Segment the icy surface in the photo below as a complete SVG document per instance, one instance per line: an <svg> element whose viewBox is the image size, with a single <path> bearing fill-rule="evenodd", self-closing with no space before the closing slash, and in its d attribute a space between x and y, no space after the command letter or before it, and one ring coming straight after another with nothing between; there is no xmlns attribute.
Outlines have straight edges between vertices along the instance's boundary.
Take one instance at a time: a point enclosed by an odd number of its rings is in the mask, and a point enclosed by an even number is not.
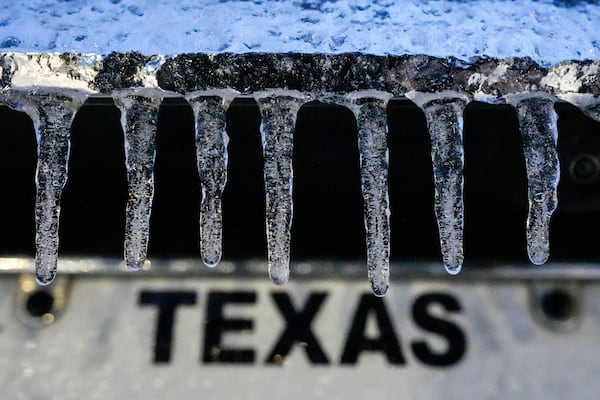
<svg viewBox="0 0 600 400"><path fill-rule="evenodd" d="M557 96L561 99L569 102L580 108L585 114L600 122L600 61L596 61L580 62L565 62L557 64L550 69L547 75L543 78L541 83L545 86L552 89L551 93Z"/></svg>
<svg viewBox="0 0 600 400"><path fill-rule="evenodd" d="M549 256L549 234L551 217L557 206L557 190L560 173L559 162L556 145L558 136L557 125L557 116L554 110L554 101L549 98L534 98L520 100L516 105L523 142L523 151L525 158L528 181L529 210L526 227L527 244L528 254L531 262L537 265L544 264Z"/></svg>
<svg viewBox="0 0 600 400"><path fill-rule="evenodd" d="M81 55L68 58L60 54L38 54L34 55L30 54L10 53L7 57L8 64L7 67L13 70L11 81L11 88L26 88L34 86L41 87L48 87L76 89L88 94L93 92L88 83L93 81L101 67L101 57L97 55Z"/></svg>
<svg viewBox="0 0 600 400"><path fill-rule="evenodd" d="M424 54L465 58L482 55L496 57L529 56L545 65L569 59L600 58L600 41L599 37L600 4L593 1L530 0L518 1L489 0L469 1L430 1L410 0L399 2L388 0L299 0L295 1L187 0L177 1L108 0L94 1L34 0L30 1L4 1L0 6L0 51L64 52L69 51L105 54L111 51L139 51L146 54L170 54L188 52L316 52L323 53L355 51L376 54Z"/></svg>
<svg viewBox="0 0 600 400"><path fill-rule="evenodd" d="M202 97L187 97L193 108L196 124L196 142L197 164L202 190L202 198L200 206L200 245L201 257L205 265L213 267L218 264L222 256L222 196L227 178L227 149L228 137L225 130L226 124L226 110L231 100L216 96Z"/></svg>
<svg viewBox="0 0 600 400"><path fill-rule="evenodd" d="M124 254L126 263L129 268L136 270L142 268L146 259L149 236L149 227L154 189L154 167L156 147L156 134L158 114L160 99L131 95L115 96L115 102L121 112L121 121L125 137L125 149L128 184L128 199L126 209L125 246Z"/></svg>
<svg viewBox="0 0 600 400"><path fill-rule="evenodd" d="M289 278L290 249L292 216L292 190L293 174L292 167L293 145L293 134L298 112L305 100L301 97L274 94L263 97L258 96L257 100L262 116L261 129L264 158L264 172L266 199L266 227L268 254L268 265L269 275L275 284L285 284Z"/></svg>
<svg viewBox="0 0 600 400"><path fill-rule="evenodd" d="M367 248L367 259L368 275L373 292L376 296L383 296L387 293L389 285L390 229L390 216L388 192L388 162L386 101L374 99L356 100L352 108L357 121L360 157L362 190L364 202L364 212Z"/></svg>
<svg viewBox="0 0 600 400"><path fill-rule="evenodd" d="M460 272L463 262L463 239L464 217L463 192L463 181L464 153L462 141L463 122L462 115L466 103L462 99L434 100L422 106L426 116L431 142L431 152L435 189L434 207L438 225L443 262L445 268L451 274L456 274Z"/></svg>

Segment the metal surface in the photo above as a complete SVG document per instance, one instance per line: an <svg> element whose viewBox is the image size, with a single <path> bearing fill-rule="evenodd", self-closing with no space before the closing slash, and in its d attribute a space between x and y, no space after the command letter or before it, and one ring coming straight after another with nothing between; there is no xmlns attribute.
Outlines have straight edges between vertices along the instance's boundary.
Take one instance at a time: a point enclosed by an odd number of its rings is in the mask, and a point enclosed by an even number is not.
<svg viewBox="0 0 600 400"><path fill-rule="evenodd" d="M31 286L31 273L19 274L33 265L23 260L0 278L0 385L3 399L110 399L123 398L222 399L260 399L283 395L287 398L340 399L385 397L394 392L403 398L436 399L478 398L483 399L588 399L600 389L596 376L600 362L594 351L600 344L600 286L595 269L570 266L526 269L505 267L472 274L467 267L458 279L426 274L402 276L411 268L393 267L394 280L386 299L372 297L367 282L346 279L364 268L360 265L348 265L349 275L328 264L297 264L291 273L314 271L281 287L270 284L262 273L258 279L251 267L227 263L213 271L196 265L192 272L192 261L165 263L154 261L151 270L121 275L118 262L109 270L104 263L93 261L61 261L64 273L48 289ZM291 348L275 351L287 327L291 329ZM227 350L250 351L223 363ZM247 320L243 322L219 325L229 319ZM46 296L31 300L41 289ZM173 305L168 296L175 296L180 303ZM171 321L167 316L170 303L173 311ZM170 329L173 340L164 340Z"/></svg>
<svg viewBox="0 0 600 400"><path fill-rule="evenodd" d="M123 260L115 258L86 258L62 257L59 261L59 267L64 274L114 276L120 276L131 278L166 277L170 278L185 277L213 278L226 277L230 279L242 278L266 278L266 262L259 260L235 261L222 261L217 268L206 268L200 259L190 258L155 259L146 261L142 271L130 271ZM498 263L469 263L458 277L447 274L439 263L429 262L403 262L392 264L390 278L394 280L421 279L434 279L455 282L475 280L557 280L562 281L579 280L600 280L600 266L592 263L549 263L543 266L534 266L530 264ZM346 262L324 261L315 260L291 263L291 273L297 279L364 279L366 272L364 264L350 261ZM10 274L31 273L34 269L34 261L28 258L0 258L0 273Z"/></svg>

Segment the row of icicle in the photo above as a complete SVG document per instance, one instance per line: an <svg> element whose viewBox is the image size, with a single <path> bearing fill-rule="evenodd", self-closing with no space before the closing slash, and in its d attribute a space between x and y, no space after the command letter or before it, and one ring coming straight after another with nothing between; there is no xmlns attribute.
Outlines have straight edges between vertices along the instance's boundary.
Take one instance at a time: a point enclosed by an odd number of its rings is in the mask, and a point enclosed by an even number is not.
<svg viewBox="0 0 600 400"><path fill-rule="evenodd" d="M29 114L34 121L38 143L37 193L35 214L36 226L36 278L41 285L50 284L56 275L58 254L58 232L61 192L66 182L69 153L69 132L74 115L85 100L76 97L25 95L19 108ZM255 94L262 117L261 131L264 157L264 175L266 199L266 224L269 275L276 284L284 284L289 277L291 227L292 223L292 163L294 127L299 108L310 99L301 95L279 92ZM384 296L389 287L390 234L390 214L387 184L388 162L386 106L391 95L364 97L350 94L336 101L352 110L356 118L366 233L368 276L375 296ZM430 136L435 190L434 210L438 224L443 263L449 274L458 274L463 262L463 111L469 100L459 96L442 96L428 95L413 99L425 113ZM156 146L156 129L161 96L130 92L113 96L121 114L122 125L125 135L125 149L128 186L124 255L127 266L135 270L142 268L146 260L154 185L153 174ZM543 264L549 257L549 220L557 205L557 190L559 167L556 149L557 129L553 97L533 95L514 100L521 129L528 181L529 212L526 225L528 255L533 264ZM200 212L200 250L203 263L210 267L216 266L221 259L222 225L221 197L226 183L227 171L227 142L225 113L235 94L215 95L197 94L186 98L193 108L195 120L197 163L202 192Z"/></svg>

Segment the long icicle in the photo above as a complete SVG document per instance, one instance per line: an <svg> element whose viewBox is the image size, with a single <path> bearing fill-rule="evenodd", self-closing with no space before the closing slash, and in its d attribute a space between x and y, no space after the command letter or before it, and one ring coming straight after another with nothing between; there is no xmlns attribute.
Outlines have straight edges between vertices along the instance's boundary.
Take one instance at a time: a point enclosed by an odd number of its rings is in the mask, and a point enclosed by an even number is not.
<svg viewBox="0 0 600 400"><path fill-rule="evenodd" d="M292 192L293 172L292 168L293 138L297 114L304 101L302 98L283 95L274 95L265 97L259 97L257 101L262 115L261 129L264 159L264 169L266 200L266 227L268 254L268 267L269 275L274 283L280 285L286 283L289 278L290 251L292 216Z"/></svg>
<svg viewBox="0 0 600 400"><path fill-rule="evenodd" d="M149 239L149 227L154 189L154 167L156 148L156 136L158 113L161 99L133 95L115 96L115 102L121 111L121 122L125 136L125 152L128 183L128 199L126 209L126 219L124 251L124 255L127 266L134 271L142 268L146 259Z"/></svg>
<svg viewBox="0 0 600 400"><path fill-rule="evenodd" d="M380 297L385 295L389 288L390 230L390 216L388 190L388 162L386 101L373 98L355 100L352 109L357 120L361 175L361 182L364 205L364 219L366 232L368 277L374 294Z"/></svg>
<svg viewBox="0 0 600 400"><path fill-rule="evenodd" d="M36 173L36 198L35 213L36 233L35 242L36 248L35 265L37 282L41 285L48 285L54 280L57 270L59 235L60 201L63 189L67 181L68 163L70 147L70 128L76 112L84 100L57 95L39 96L29 96L27 103L22 109L32 117L37 139L38 159Z"/></svg>
<svg viewBox="0 0 600 400"><path fill-rule="evenodd" d="M431 142L431 152L435 189L434 207L438 225L443 263L447 272L454 275L460 272L464 261L463 246L464 213L463 192L463 182L464 154L462 141L463 135L463 120L462 116L466 101L459 99L441 99L429 102L422 107L426 115Z"/></svg>
<svg viewBox="0 0 600 400"><path fill-rule="evenodd" d="M558 204L557 191L560 175L560 168L556 145L558 137L557 122L557 116L554 110L554 100L546 97L522 98L516 105L523 143L523 150L527 171L529 208L526 226L527 248L529 258L533 264L540 265L545 263L549 257L549 236L551 217Z"/></svg>
<svg viewBox="0 0 600 400"><path fill-rule="evenodd" d="M202 190L202 197L200 207L200 250L203 263L209 267L215 267L222 258L222 196L227 178L227 149L228 137L226 131L226 111L231 101L218 96L201 96L188 99L191 103L195 118L197 166Z"/></svg>

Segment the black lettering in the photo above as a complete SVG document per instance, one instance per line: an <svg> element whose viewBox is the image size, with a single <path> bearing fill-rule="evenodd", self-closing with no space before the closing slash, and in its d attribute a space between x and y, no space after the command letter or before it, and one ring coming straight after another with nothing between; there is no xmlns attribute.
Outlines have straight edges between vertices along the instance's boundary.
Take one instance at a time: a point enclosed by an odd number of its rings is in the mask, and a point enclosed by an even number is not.
<svg viewBox="0 0 600 400"><path fill-rule="evenodd" d="M428 344L424 341L414 341L412 344L412 349L416 358L425 364L439 367L450 366L460 361L463 357L466 351L466 336L458 325L450 321L435 316L430 313L429 308L432 304L437 304L444 308L447 312L460 312L462 309L457 299L451 295L443 293L430 293L419 296L415 301L412 308L412 314L415 324L426 331L437 334L442 337L447 341L447 349L443 352L434 352Z"/></svg>
<svg viewBox="0 0 600 400"><path fill-rule="evenodd" d="M208 295L206 316L204 342L204 350L202 360L206 363L253 363L255 358L254 350L250 349L232 349L223 348L222 343L222 337L225 332L253 330L253 321L245 319L226 319L223 314L224 307L228 304L254 304L256 301L256 292L250 292L238 291L236 292L210 292Z"/></svg>
<svg viewBox="0 0 600 400"><path fill-rule="evenodd" d="M266 359L266 363L275 363L287 357L295 343L302 343L308 358L313 364L329 364L328 359L311 329L311 324L325 299L328 294L321 292L315 293L311 293L303 309L295 310L293 305L287 293L275 292L272 297L282 316L284 317L286 326L279 339Z"/></svg>
<svg viewBox="0 0 600 400"><path fill-rule="evenodd" d="M349 331L341 358L341 364L355 364L359 356L362 351L380 351L384 353L389 363L398 365L405 364L405 360L397 336L383 300L370 294L363 294L356 309L352 323ZM375 314L377 325L380 333L378 337L374 338L367 338L365 334L367 319L371 312Z"/></svg>
<svg viewBox="0 0 600 400"><path fill-rule="evenodd" d="M196 304L196 292L176 291L171 292L141 291L139 298L139 305L155 305L159 309L157 321L154 348L154 356L153 361L156 363L166 363L170 361L175 313L176 308L180 305L192 305Z"/></svg>

